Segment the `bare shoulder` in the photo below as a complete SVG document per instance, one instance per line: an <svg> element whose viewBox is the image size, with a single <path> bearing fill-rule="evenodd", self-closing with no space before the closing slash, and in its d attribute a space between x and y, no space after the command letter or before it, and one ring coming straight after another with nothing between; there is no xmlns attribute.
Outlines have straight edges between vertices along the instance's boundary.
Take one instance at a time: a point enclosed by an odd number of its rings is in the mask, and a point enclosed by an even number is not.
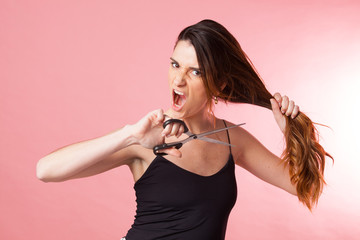
<svg viewBox="0 0 360 240"><path fill-rule="evenodd" d="M243 125L241 126L229 129L229 133L231 140L231 142L237 143L237 147L241 147L247 144L249 142L247 141L252 141L256 140L257 141L255 137L250 133L246 130L244 129ZM234 126L237 125L231 122L227 121L226 121L226 124L229 128L230 126Z"/></svg>
<svg viewBox="0 0 360 240"><path fill-rule="evenodd" d="M236 146L232 148L234 157L235 163L248 171L257 177L273 185L283 189L292 194L296 195L296 187L291 183L289 173L288 166L277 156L270 151L251 134L248 131L241 127L236 127L238 128L229 129L231 139L231 143ZM233 123L229 123L230 126Z"/></svg>
<svg viewBox="0 0 360 240"><path fill-rule="evenodd" d="M232 145L236 146L232 148L233 150L234 160L235 160L237 164L242 166L244 164L244 160L247 154L252 151L266 151L264 146L249 132L242 126L240 126L235 128L229 129L229 133ZM233 126L236 124L226 121L227 126Z"/></svg>

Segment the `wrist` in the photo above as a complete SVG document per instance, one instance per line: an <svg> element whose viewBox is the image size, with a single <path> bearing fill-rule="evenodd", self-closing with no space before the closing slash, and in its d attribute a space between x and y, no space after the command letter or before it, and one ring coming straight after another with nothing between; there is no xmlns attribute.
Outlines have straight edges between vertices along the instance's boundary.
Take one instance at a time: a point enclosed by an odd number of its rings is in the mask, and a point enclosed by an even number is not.
<svg viewBox="0 0 360 240"><path fill-rule="evenodd" d="M126 142L128 146L136 144L139 144L139 139L138 134L136 130L136 127L133 125L127 124L129 125L126 125L122 128L124 136L126 136Z"/></svg>
<svg viewBox="0 0 360 240"><path fill-rule="evenodd" d="M120 149L125 148L132 145L137 144L138 144L138 142L134 134L132 125L125 125L125 126L107 135L106 138L112 142L116 143L115 144L114 147L116 151Z"/></svg>

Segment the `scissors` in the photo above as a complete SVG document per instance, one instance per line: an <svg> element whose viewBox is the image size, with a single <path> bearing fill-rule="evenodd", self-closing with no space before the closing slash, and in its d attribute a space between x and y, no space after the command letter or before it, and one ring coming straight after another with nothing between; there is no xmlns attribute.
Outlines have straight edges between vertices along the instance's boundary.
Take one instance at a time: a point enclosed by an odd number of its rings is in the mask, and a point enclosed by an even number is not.
<svg viewBox="0 0 360 240"><path fill-rule="evenodd" d="M237 127L246 124L244 123L243 123L231 126L210 131L199 134L194 134L190 132L184 121L183 121L179 119L170 119L166 121L165 121L162 128L166 128L166 126L172 123L177 123L181 124L184 128L184 133L189 136L186 139L179 141L157 145L153 148L153 151L155 155L167 155L167 154L163 152L159 152L159 150L171 148L175 147L177 149L181 148L184 144L192 140L197 139L213 143L220 144L228 146L235 146L225 142L206 137L205 136L209 135L229 129Z"/></svg>

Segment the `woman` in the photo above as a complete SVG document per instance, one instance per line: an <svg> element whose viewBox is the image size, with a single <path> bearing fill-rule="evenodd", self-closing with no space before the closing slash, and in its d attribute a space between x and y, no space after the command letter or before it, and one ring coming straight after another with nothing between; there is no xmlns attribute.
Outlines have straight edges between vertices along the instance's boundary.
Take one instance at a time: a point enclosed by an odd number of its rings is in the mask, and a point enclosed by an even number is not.
<svg viewBox="0 0 360 240"><path fill-rule="evenodd" d="M186 28L179 35L171 58L169 72L169 85L172 98L172 107L167 111L157 110L149 113L134 125L128 125L105 136L67 146L54 152L38 161L37 172L38 178L44 181L59 181L90 176L124 165L128 165L134 177L137 200L137 211L134 223L126 236L126 240L149 239L224 239L228 216L236 200L236 183L234 173L234 164L239 165L265 181L298 196L299 200L310 208L318 201L324 182L323 178L325 155L329 156L318 143L315 129L310 119L298 111L299 107L286 97L277 93L273 96L267 91L251 63L234 37L220 24L211 20L205 20ZM277 123L284 134L287 143L282 160L269 151L247 131L239 127L211 135L210 137L237 146L232 147L196 140L187 143L179 150L174 148L162 150L167 156L154 156L153 147L166 141L170 142L185 138L183 126L178 123L168 124L164 130L162 126L166 119L171 118L182 119L192 133L200 133L233 125L229 122L216 118L211 110L219 99L225 101L255 104L272 110Z"/></svg>

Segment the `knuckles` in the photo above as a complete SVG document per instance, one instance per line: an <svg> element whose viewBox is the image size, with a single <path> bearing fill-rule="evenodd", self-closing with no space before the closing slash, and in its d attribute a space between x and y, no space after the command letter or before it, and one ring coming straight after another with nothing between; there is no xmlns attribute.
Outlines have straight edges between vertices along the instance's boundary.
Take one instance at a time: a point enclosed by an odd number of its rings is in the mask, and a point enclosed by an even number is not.
<svg viewBox="0 0 360 240"><path fill-rule="evenodd" d="M177 123L170 123L172 124L168 124L164 130L163 134L167 137L173 136L177 136L178 137L184 132L184 128L181 124Z"/></svg>
<svg viewBox="0 0 360 240"><path fill-rule="evenodd" d="M287 116L297 116L299 112L299 106L295 104L295 103L292 99L291 101L287 95L283 95L283 96L279 93L278 92L273 95L274 99L278 102L280 109L281 107L281 112Z"/></svg>

